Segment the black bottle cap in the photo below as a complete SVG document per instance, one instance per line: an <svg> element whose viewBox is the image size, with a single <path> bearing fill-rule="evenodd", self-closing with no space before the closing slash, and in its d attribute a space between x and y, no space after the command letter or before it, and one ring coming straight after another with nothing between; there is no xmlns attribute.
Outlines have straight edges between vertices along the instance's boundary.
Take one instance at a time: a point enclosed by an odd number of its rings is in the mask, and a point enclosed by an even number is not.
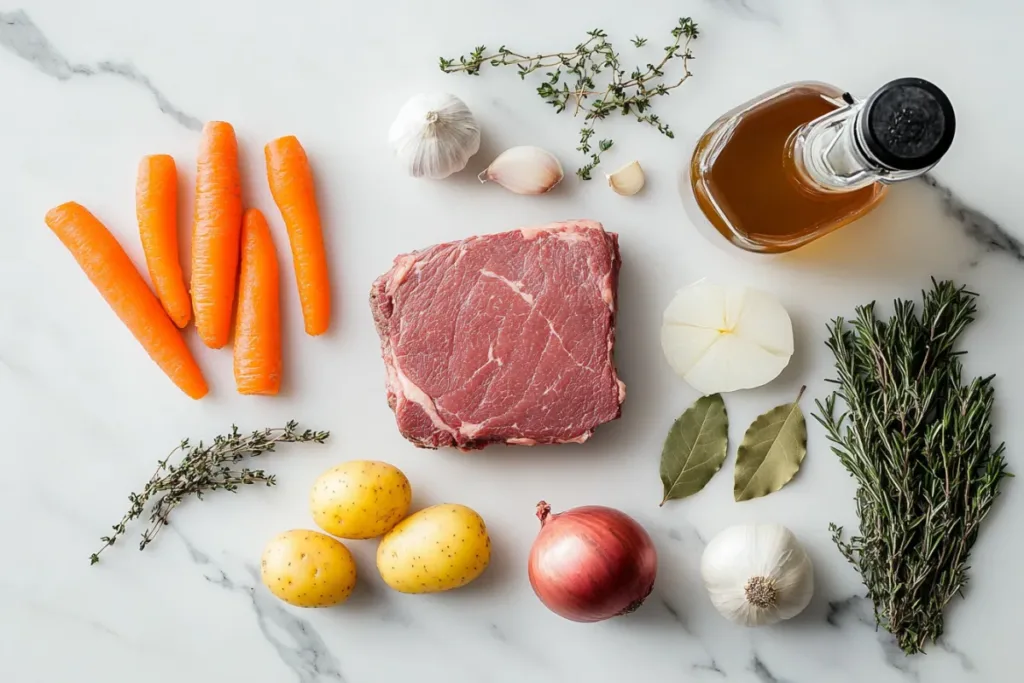
<svg viewBox="0 0 1024 683"><path fill-rule="evenodd" d="M929 82L918 78L901 78L884 85L869 97L859 117L861 139L868 152L889 169L910 171L928 168L939 160L950 147L955 133L955 116L951 102L941 89Z"/></svg>

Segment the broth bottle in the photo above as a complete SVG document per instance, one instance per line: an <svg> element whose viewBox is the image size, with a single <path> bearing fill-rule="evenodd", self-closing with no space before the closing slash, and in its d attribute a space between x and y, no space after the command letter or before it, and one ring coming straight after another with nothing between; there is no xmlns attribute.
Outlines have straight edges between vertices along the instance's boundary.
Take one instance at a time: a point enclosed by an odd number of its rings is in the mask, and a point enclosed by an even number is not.
<svg viewBox="0 0 1024 683"><path fill-rule="evenodd" d="M885 197L886 185L921 175L937 163L951 145L956 121L950 101L938 87L923 79L905 78L887 83L865 100L858 100L839 89L823 83L801 82L782 86L732 110L712 124L699 141L690 163L690 184L698 206L711 225L731 243L750 252L777 253L792 250L868 214Z"/></svg>

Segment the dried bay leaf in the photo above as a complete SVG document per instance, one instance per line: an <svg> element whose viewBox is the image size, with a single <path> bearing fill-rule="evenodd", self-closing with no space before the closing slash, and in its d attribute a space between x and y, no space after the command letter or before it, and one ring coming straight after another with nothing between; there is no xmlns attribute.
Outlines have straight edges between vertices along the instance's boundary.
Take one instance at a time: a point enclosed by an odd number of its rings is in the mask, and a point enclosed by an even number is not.
<svg viewBox="0 0 1024 683"><path fill-rule="evenodd" d="M736 501L744 501L763 496L779 490L795 476L806 454L807 434L806 423L798 402L807 388L803 386L794 402L778 406L758 417L747 430L738 451L735 468L734 495Z"/></svg>
<svg viewBox="0 0 1024 683"><path fill-rule="evenodd" d="M728 437L728 418L724 402L720 394L713 394L699 399L674 422L664 442L660 468L660 474L664 487L662 505L669 500L687 497L701 490L721 467L726 457Z"/></svg>

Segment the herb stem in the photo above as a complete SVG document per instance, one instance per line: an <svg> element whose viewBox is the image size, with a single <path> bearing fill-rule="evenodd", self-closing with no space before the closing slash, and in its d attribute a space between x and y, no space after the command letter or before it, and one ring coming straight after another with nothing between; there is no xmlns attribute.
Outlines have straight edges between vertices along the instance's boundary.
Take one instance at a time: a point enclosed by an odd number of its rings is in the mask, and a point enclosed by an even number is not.
<svg viewBox="0 0 1024 683"><path fill-rule="evenodd" d="M217 436L208 447L201 441L194 448L186 438L161 461L141 492L129 494L130 509L113 528L113 534L100 539L103 544L90 558L91 565L98 563L102 553L114 545L118 538L124 535L130 522L142 516L148 506L152 503L148 526L141 535L138 549L143 550L169 522L170 513L190 495L201 500L205 493L217 490L237 491L239 486L263 483L270 487L276 484L276 478L260 469L234 468L230 465L275 450L278 443L323 442L329 437L329 432L307 430L299 432L297 423L291 420L282 428L272 428L243 435L234 424L227 435ZM170 459L178 452L186 453L177 464L171 464Z"/></svg>
<svg viewBox="0 0 1024 683"><path fill-rule="evenodd" d="M613 147L612 139L601 140L594 151L589 139L595 134L595 122L615 112L651 126L667 137L675 138L671 128L650 111L654 98L669 94L693 76L688 65L693 56L689 46L699 35L698 25L686 16L670 31L674 41L665 48L663 56L657 64L649 63L644 70L637 68L627 77L620 64L620 56L607 39L607 33L600 29L589 30L587 39L573 50L528 56L513 51L504 46L491 53L482 45L457 59L440 58L440 68L447 73L479 74L483 66L516 66L521 79L542 69L555 69L546 73L547 78L536 90L539 96L560 114L573 102L572 116L583 115L584 121L577 150L588 156L588 162L575 171L582 180L590 180L593 169L600 164L602 153ZM673 60L681 60L683 72L679 79L668 84L660 81L666 77L666 69ZM609 74L607 86L602 90L594 81L601 72ZM630 41L639 49L647 40L638 36Z"/></svg>
<svg viewBox="0 0 1024 683"><path fill-rule="evenodd" d="M975 314L977 295L949 282L934 282L931 290L924 293L919 315L911 301L896 300L894 315L888 321L876 319L873 303L859 308L854 320L834 319L827 344L835 359L837 390L818 403L817 420L825 427L832 449L857 482L856 504L860 525L859 534L846 539L842 528L831 524L833 540L845 558L859 571L872 601L877 622L892 633L907 655L919 652L943 634L943 608L966 587L969 555L983 520L992 509L1002 479L1008 475L1003 444L993 445L991 415L994 400L993 377L979 377L965 383L956 342ZM845 413L836 408L839 400L846 404Z"/></svg>

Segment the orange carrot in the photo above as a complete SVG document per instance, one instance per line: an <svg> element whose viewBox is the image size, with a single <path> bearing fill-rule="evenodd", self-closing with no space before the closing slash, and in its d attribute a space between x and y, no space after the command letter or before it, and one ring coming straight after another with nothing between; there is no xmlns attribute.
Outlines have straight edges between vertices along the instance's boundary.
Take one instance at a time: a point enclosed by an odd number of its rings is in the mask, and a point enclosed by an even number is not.
<svg viewBox="0 0 1024 683"><path fill-rule="evenodd" d="M206 382L181 335L128 256L116 239L98 219L82 206L72 201L51 209L46 215L46 223L70 251L92 283L150 356L176 385L192 398L201 399L209 391Z"/></svg>
<svg viewBox="0 0 1024 683"><path fill-rule="evenodd" d="M324 333L329 327L331 302L327 263L311 171L305 151L295 136L286 136L272 141L265 146L268 181L273 197L283 217L289 236L306 334L317 335Z"/></svg>
<svg viewBox="0 0 1024 683"><path fill-rule="evenodd" d="M197 330L202 341L210 348L222 348L229 339L236 284L242 211L238 151L234 130L230 124L214 121L204 125L197 163L196 188L192 252L192 298Z"/></svg>
<svg viewBox="0 0 1024 683"><path fill-rule="evenodd" d="M177 177L174 159L168 155L151 155L143 158L139 165L136 188L136 210L142 244L151 280L159 300L175 324L181 329L189 322L191 315L191 302L185 285L179 258L177 238Z"/></svg>
<svg viewBox="0 0 1024 683"><path fill-rule="evenodd" d="M263 214L258 209L248 209L244 215L241 236L242 243L234 347L234 372L238 393L276 395L279 391L282 367L278 264L270 231Z"/></svg>

